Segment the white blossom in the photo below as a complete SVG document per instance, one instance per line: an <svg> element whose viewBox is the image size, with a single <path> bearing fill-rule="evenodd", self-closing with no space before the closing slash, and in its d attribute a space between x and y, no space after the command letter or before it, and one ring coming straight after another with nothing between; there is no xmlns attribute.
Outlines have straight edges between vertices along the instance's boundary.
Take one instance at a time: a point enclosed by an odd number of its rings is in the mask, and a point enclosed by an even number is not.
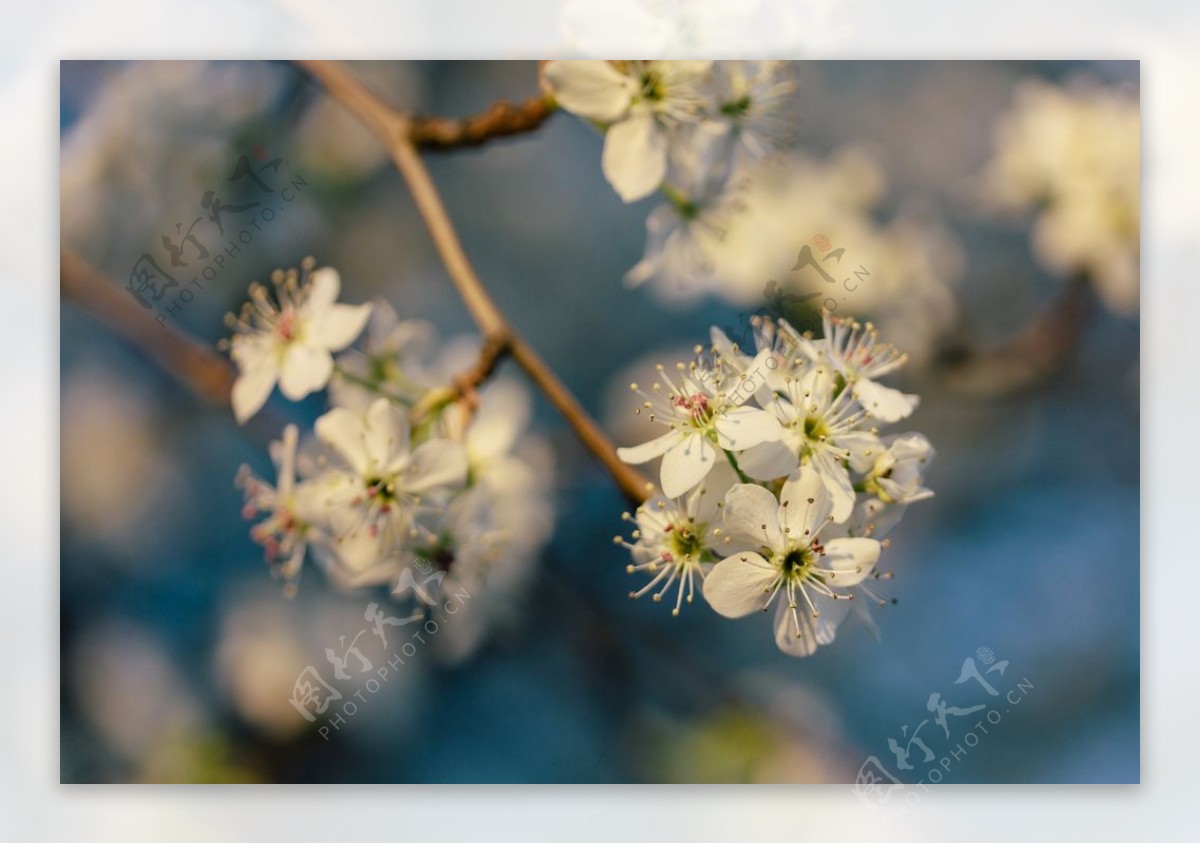
<svg viewBox="0 0 1200 844"><path fill-rule="evenodd" d="M294 581L300 573L309 541L320 538L319 510L312 484L296 482L296 457L299 434L296 425L287 425L284 430L282 439L271 444L271 455L277 469L277 480L274 486L255 476L247 466L242 466L236 482L245 492L244 518L251 519L262 513L267 516L252 528L251 537L264 547L265 557L277 575L286 581L288 591L294 591Z"/></svg>
<svg viewBox="0 0 1200 844"><path fill-rule="evenodd" d="M739 165L730 178L736 188L736 212L723 215L719 221L721 237L704 240L704 271L688 277L670 273L671 264L662 263L663 274L641 272L638 281L670 303L693 302L710 295L744 310L764 306L765 286L775 279L777 295L797 297L819 294L813 303L840 317L867 316L918 365L929 360L942 334L956 324L957 304L953 289L963 270L962 252L952 234L936 220L907 206L880 222L877 210L885 194L884 172L872 154L850 146L821 161L794 151ZM796 267L798 253L808 245L818 267Z"/></svg>
<svg viewBox="0 0 1200 844"><path fill-rule="evenodd" d="M1015 106L999 126L997 151L984 176L987 195L998 207L1015 210L1036 209L1032 244L1040 261L1063 273L1086 273L1106 306L1119 314L1132 314L1138 310L1140 237L1140 110L1135 91L1105 87L1084 80L1064 87L1031 81L1020 87Z"/></svg>
<svg viewBox="0 0 1200 844"><path fill-rule="evenodd" d="M726 497L722 522L737 549L714 567L704 582L703 595L717 612L732 619L768 609L776 602L775 643L786 653L796 656L809 656L821 645L830 644L854 594L848 590L869 578L880 555L880 542L867 537L845 537L823 540L820 534L832 520L833 503L821 478L811 471L803 468L785 482L778 499L762 486L743 484L732 487Z"/></svg>
<svg viewBox="0 0 1200 844"><path fill-rule="evenodd" d="M315 481L330 524L332 556L326 559L332 571L353 586L388 580L403 549L410 547L418 513L444 506L448 492L465 484L468 462L462 446L443 439L428 439L413 448L407 414L385 397L375 400L364 415L345 408L334 408L315 422L316 435L332 449L336 458Z"/></svg>
<svg viewBox="0 0 1200 844"><path fill-rule="evenodd" d="M371 313L366 325L365 340L361 351L354 350L343 353L336 360L337 367L329 384L331 401L337 406L363 411L379 396L391 397L405 404L414 404L427 391L438 384L431 360L436 334L434 326L422 320L400 320L392 306L383 299L370 303Z"/></svg>
<svg viewBox="0 0 1200 844"><path fill-rule="evenodd" d="M671 427L670 433L634 449L618 450L623 459L643 460L678 449L683 453L673 464L663 459L663 493L623 518L636 522L631 538L614 540L632 553L629 572L650 577L632 596L652 595L657 602L675 589L675 610L691 595L699 578L707 601L721 615L737 617L776 603L776 641L784 652L802 657L831 641L850 604L874 636L879 632L867 605L895 601L884 588L893 573L874 570L886 534L911 504L933 495L922 479L934 449L920 433L880 436L878 426L889 421L869 414L863 404L890 389L880 381L904 363L904 355L880 340L872 327L826 317L823 338L799 332L785 320L756 315L734 341L724 329L711 328L711 349L696 348L697 360L689 367L678 365L678 384L665 378L646 392L632 385L646 400L639 411ZM778 426L758 443L723 441L718 418L731 410L768 412ZM696 466L696 452L710 459L707 465ZM855 391L854 386L870 379L873 387ZM768 428L754 417L757 435ZM917 398L897 393L906 406ZM712 498L726 490L723 503Z"/></svg>
<svg viewBox="0 0 1200 844"><path fill-rule="evenodd" d="M906 356L892 345L879 342L878 333L871 323L864 325L853 319L835 317L823 314L823 338L819 340L797 339L800 345L813 359L826 362L848 386L861 405L871 416L886 422L895 422L911 414L919 402L919 398L880 384L877 379L902 367L907 360Z"/></svg>
<svg viewBox="0 0 1200 844"><path fill-rule="evenodd" d="M623 518L636 524L629 542L617 535L613 542L630 550L635 562L626 567L629 574L650 574L650 580L638 589L630 592L630 598L639 598L653 591L653 600L659 603L672 586L676 586L676 599L672 614L677 616L684 601L693 602L697 579L701 582L721 554L722 536L720 512L725 494L737 479L731 469L727 466L715 469L702 484L683 496L675 499L655 496L637 508L635 514L623 514Z"/></svg>
<svg viewBox="0 0 1200 844"><path fill-rule="evenodd" d="M265 287L257 284L250 287L250 301L237 319L230 315L229 322L235 333L230 342L230 353L240 371L230 396L237 421L244 422L262 407L277 382L284 397L296 400L325 387L333 371L332 352L340 350L352 343L362 330L370 314L370 305L343 305L336 302L340 289L340 279L336 269L325 267L299 278L293 274L277 274L274 280L275 301L270 298Z"/></svg>
<svg viewBox="0 0 1200 844"><path fill-rule="evenodd" d="M696 361L689 366L677 364L676 380L671 379L662 365L658 367L660 380L653 383L649 391L643 391L636 382L630 388L644 397L643 407L637 412L645 412L650 419L671 429L660 437L636 447L618 449L618 456L627 463L640 464L663 456L660 474L662 493L669 498L679 497L700 483L723 457L720 451L739 451L779 439L782 431L775 417L760 408L745 405L753 389L745 389L744 375L729 370L718 357L707 367Z"/></svg>
<svg viewBox="0 0 1200 844"><path fill-rule="evenodd" d="M924 486L924 474L935 455L933 447L923 435L916 433L888 436L882 440L883 449L877 452L874 461L856 484L856 489L862 491L847 526L853 535L868 535L881 539L896 525L910 504L933 497L933 491Z"/></svg>
<svg viewBox="0 0 1200 844"><path fill-rule="evenodd" d="M631 202L645 197L658 188L666 176L672 131L682 124L700 119L711 61L631 61L562 60L548 62L544 75L559 103L567 110L606 127L602 166L606 178L624 201Z"/></svg>
<svg viewBox="0 0 1200 844"><path fill-rule="evenodd" d="M823 482L831 500L831 511L836 522L844 522L852 513L855 497L850 470L866 465L881 448L875 432L860 427L868 415L849 390L840 387L832 371L823 365L818 365L802 377L786 379L783 395L775 395L766 405L780 422L783 432L779 441L754 447L739 458L740 468L753 479L768 480L789 474L801 465L806 466Z"/></svg>
<svg viewBox="0 0 1200 844"><path fill-rule="evenodd" d="M795 81L790 71L791 63L783 61L719 61L713 65L714 95L713 111L715 122L726 134L735 151L743 151L752 158L762 158L782 147L791 140L796 120L794 105Z"/></svg>

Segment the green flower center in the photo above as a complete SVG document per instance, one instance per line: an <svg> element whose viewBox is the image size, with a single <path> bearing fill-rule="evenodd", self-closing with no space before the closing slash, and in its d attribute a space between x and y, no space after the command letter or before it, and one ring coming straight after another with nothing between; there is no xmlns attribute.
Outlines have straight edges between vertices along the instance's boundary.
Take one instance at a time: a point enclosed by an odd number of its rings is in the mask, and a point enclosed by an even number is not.
<svg viewBox="0 0 1200 844"><path fill-rule="evenodd" d="M657 102L661 101L665 98L666 90L661 74L654 71L646 71L641 76L642 96L646 101Z"/></svg>
<svg viewBox="0 0 1200 844"><path fill-rule="evenodd" d="M783 575L788 578L800 578L807 569L811 567L815 556L810 548L796 547L787 552L784 556L781 565Z"/></svg>
<svg viewBox="0 0 1200 844"><path fill-rule="evenodd" d="M829 435L829 431L825 423L820 417L809 415L804 419L804 434L807 439L816 441Z"/></svg>
<svg viewBox="0 0 1200 844"><path fill-rule="evenodd" d="M687 558L700 559L705 552L703 541L706 525L695 525L690 523L673 525L670 531L669 545L673 556L678 559Z"/></svg>
<svg viewBox="0 0 1200 844"><path fill-rule="evenodd" d="M397 500L397 492L394 478L389 478L380 476L376 476L366 479L366 486L368 494L377 501L384 503L389 503Z"/></svg>
<svg viewBox="0 0 1200 844"><path fill-rule="evenodd" d="M738 99L721 105L720 110L723 115L733 118L739 118L745 116L751 107L752 101L750 95L745 95Z"/></svg>

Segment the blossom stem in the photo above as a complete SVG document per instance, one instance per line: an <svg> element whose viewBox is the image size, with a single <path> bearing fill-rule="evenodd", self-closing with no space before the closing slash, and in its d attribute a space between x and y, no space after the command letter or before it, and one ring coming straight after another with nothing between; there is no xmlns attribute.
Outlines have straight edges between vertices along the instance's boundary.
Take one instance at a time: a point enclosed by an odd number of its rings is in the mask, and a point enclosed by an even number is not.
<svg viewBox="0 0 1200 844"><path fill-rule="evenodd" d="M509 324L482 284L464 251L438 192L421 158L412 135L414 124L409 116L390 107L359 82L341 64L324 61L301 61L301 65L333 96L364 122L386 147L407 185L451 280L487 343L504 348L562 415L584 445L604 466L627 498L634 504L644 502L650 485L640 473L620 460L612 443L542 359Z"/></svg>
<svg viewBox="0 0 1200 844"><path fill-rule="evenodd" d="M723 450L731 466L738 476L742 483L751 484L755 482L752 479L742 471L732 451L723 448Z"/></svg>
<svg viewBox="0 0 1200 844"><path fill-rule="evenodd" d="M506 341L489 340L484 342L477 362L472 368L456 376L448 386L437 388L426 393L410 411L410 420L414 426L422 424L431 416L439 412L451 403L473 396L475 389L487 380L503 358L511 352L511 344Z"/></svg>
<svg viewBox="0 0 1200 844"><path fill-rule="evenodd" d="M375 395L398 401L395 397L388 394L381 389L379 384L370 379L359 376L351 372L341 365L335 362L334 367L334 372L343 379L365 389Z"/></svg>
<svg viewBox="0 0 1200 844"><path fill-rule="evenodd" d="M678 189L664 181L660 188L662 194L676 209L680 216L686 219L696 218L699 210L697 204L686 196Z"/></svg>

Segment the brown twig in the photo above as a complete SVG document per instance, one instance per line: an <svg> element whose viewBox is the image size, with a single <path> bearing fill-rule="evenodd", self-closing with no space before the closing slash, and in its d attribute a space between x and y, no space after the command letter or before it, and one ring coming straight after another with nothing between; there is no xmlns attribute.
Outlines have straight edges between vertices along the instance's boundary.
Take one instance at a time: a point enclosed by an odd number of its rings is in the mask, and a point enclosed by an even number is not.
<svg viewBox="0 0 1200 844"><path fill-rule="evenodd" d="M946 354L945 373L948 386L960 392L981 396L1001 396L1036 386L1063 367L1078 344L1093 305L1089 281L1085 275L1078 275L1070 280L1059 295L1045 310L1038 313L1016 335L996 346L982 351L960 350Z"/></svg>
<svg viewBox="0 0 1200 844"><path fill-rule="evenodd" d="M360 83L340 64L321 61L304 61L300 63L325 89L363 121L385 145L408 187L452 282L487 342L504 343L512 357L559 411L585 446L604 466L627 498L635 504L645 501L649 484L639 472L620 461L611 442L547 365L509 324L487 292L467 258L439 194L412 139L413 122L408 116L391 108Z"/></svg>
<svg viewBox="0 0 1200 844"><path fill-rule="evenodd" d="M232 365L208 347L160 324L115 282L94 269L68 247L63 247L60 252L60 291L64 301L72 301L98 318L117 334L145 353L148 358L173 375L203 398L220 406L228 406L234 377Z"/></svg>
<svg viewBox="0 0 1200 844"><path fill-rule="evenodd" d="M485 340L475 363L471 368L453 378L448 386L428 392L410 411L410 422L415 426L422 424L435 412L456 401L464 401L470 404L469 412L474 412L475 392L491 375L504 357L511 353L511 343L507 337Z"/></svg>
<svg viewBox="0 0 1200 844"><path fill-rule="evenodd" d="M536 97L516 104L505 100L498 101L479 115L458 119L435 116L414 116L411 121L410 140L420 149L432 151L446 151L458 148L480 146L492 140L536 131L555 111L552 101L545 97Z"/></svg>

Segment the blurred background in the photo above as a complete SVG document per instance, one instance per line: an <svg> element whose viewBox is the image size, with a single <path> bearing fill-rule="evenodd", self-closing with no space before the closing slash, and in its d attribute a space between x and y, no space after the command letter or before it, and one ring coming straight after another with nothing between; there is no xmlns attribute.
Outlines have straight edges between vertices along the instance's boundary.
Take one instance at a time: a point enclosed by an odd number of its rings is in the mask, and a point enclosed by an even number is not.
<svg viewBox="0 0 1200 844"><path fill-rule="evenodd" d="M533 426L555 446L555 530L522 594L470 657L449 662L430 650L409 661L328 740L289 703L297 675L363 626L364 605L386 594L343 594L309 571L295 599L285 599L250 539L233 479L242 462L270 476L266 447L284 417L311 422L321 402L292 407L275 397L262 417L239 429L228 410L209 405L82 309L65 302L61 313L61 775L63 782L851 782L868 756L896 773L888 739L904 743L924 718L931 693L964 705L980 702L955 684L964 660L986 647L1008 663L1003 688L1025 677L1032 688L944 774L949 782L1137 782L1139 775L1138 329L1135 291L1077 287L1035 247L1036 213L1003 213L983 198L1007 117L1031 82L1137 91L1137 63L952 63L798 62L795 170L795 204L781 204L772 222L796 236L787 253L826 230L815 208L847 213L838 197L856 184L856 230L882 292L845 306L873 318L915 359L903 382L923 403L901 429L924 432L939 451L926 482L937 496L910 509L888 552L899 604L878 613L882 642L848 620L834 645L798 662L777 652L757 619L729 623L699 604L675 620L661 605L627 600L626 552L611 543L625 505L610 481L539 398ZM62 242L121 284L137 258L197 215L206 190L238 202L227 181L240 156L282 158L281 170L306 186L169 324L208 345L226 335L222 316L242 303L248 283L310 255L341 270L346 302L384 296L401 315L429 319L447 337L472 330L400 182L374 141L297 70L283 64L66 62L61 65ZM621 281L642 256L650 201L625 206L601 176L599 135L564 113L532 135L477 150L429 155L430 167L476 267L505 312L621 445L640 441L624 387L640 367L667 362L753 307L743 294L677 300ZM352 69L394 103L423 112L460 115L537 93L537 65L517 62L356 63ZM920 733L941 758L952 748L931 721Z"/></svg>

